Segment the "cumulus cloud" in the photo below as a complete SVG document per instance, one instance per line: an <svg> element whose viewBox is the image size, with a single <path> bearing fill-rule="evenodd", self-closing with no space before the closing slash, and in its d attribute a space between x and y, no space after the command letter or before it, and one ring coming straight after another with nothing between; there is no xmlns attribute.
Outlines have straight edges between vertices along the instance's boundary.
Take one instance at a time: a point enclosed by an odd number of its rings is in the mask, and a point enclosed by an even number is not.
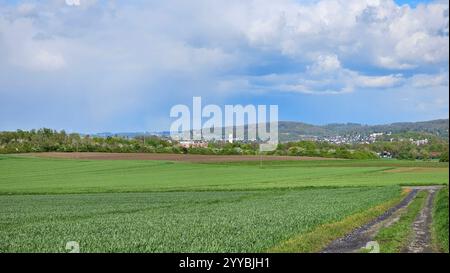
<svg viewBox="0 0 450 273"><path fill-rule="evenodd" d="M143 110L149 103L159 108L172 99L200 95L222 98L244 92L262 92L265 96L279 92L330 95L346 94L371 90L389 90L393 92L402 88L438 88L448 86L449 28L448 1L435 1L412 8L407 5L400 6L391 0L319 0L303 1L286 0L214 1L204 0L182 1L106 1L84 0L21 1L14 3L0 0L0 95L7 95L17 101L28 92L39 90L41 95L61 93L74 98L73 108L86 107L88 114L102 120L113 119L121 112ZM448 96L434 91L437 101L448 101Z"/></svg>
<svg viewBox="0 0 450 273"><path fill-rule="evenodd" d="M338 0L298 2L289 0L275 1L263 0L214 2L198 0L188 4L183 1L172 3L133 3L99 2L90 0L27 3L1 8L0 14L2 37L1 43L6 44L10 62L14 64L22 62L24 66L58 69L63 68L69 59L90 61L89 51L100 52L109 57L101 61L109 66L112 58L116 60L115 65L158 66L164 69L211 71L255 66L268 54L279 54L305 66L320 65L324 69L336 69L349 63L379 69L409 70L429 65L447 66L448 62L448 3L436 2L414 8L396 5L392 0ZM27 64L20 58L30 60ZM44 41L36 38L48 37ZM120 53L121 57L110 57Z"/></svg>
<svg viewBox="0 0 450 273"><path fill-rule="evenodd" d="M443 2L437 2L426 5L420 5L414 9L408 6L399 6L389 0L370 1L350 0L332 0L328 1L317 1L304 5L289 1L279 1L275 3L259 5L255 3L246 24L242 30L252 45L276 50L293 57L302 59L315 58L317 54L325 52L334 52L343 60L349 61L356 56L361 57L359 61L369 65L392 69L410 69L426 64L446 63L448 56L448 4Z"/></svg>
<svg viewBox="0 0 450 273"><path fill-rule="evenodd" d="M282 75L274 74L256 77L251 77L250 83L244 83L251 86L256 89L264 89L274 91L290 92L319 95L324 95L350 93L360 89L383 89L395 87L405 83L409 80L405 78L400 74L394 74L375 76L364 75L357 71L344 68L336 55L321 55L308 67L305 72L286 75Z"/></svg>
<svg viewBox="0 0 450 273"><path fill-rule="evenodd" d="M449 83L448 71L444 73L432 74L418 74L413 76L410 81L410 85L413 87L417 88L438 87L448 87Z"/></svg>
<svg viewBox="0 0 450 273"><path fill-rule="evenodd" d="M332 73L342 69L341 64L337 56L335 55L320 55L317 59L313 64L312 66L308 67L308 71L312 74L317 74Z"/></svg>

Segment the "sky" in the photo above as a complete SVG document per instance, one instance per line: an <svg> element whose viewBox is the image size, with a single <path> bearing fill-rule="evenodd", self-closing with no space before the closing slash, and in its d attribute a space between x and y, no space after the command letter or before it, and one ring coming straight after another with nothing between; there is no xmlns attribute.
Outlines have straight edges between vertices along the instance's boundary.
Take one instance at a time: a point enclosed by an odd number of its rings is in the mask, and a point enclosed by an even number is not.
<svg viewBox="0 0 450 273"><path fill-rule="evenodd" d="M402 121L420 121L449 117L449 1L394 0L227 0L113 1L79 0L13 1L0 0L0 130L30 129L43 127L84 133L167 130L173 120L169 116L171 107L177 104L192 105L192 96L201 96L204 104L279 105L279 119L319 124L350 122L380 124Z"/></svg>

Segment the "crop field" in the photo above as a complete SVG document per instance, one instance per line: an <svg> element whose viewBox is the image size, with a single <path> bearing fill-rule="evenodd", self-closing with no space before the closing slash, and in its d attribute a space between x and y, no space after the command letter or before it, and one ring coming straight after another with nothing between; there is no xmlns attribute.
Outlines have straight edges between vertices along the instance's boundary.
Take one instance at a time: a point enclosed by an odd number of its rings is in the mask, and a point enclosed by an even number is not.
<svg viewBox="0 0 450 273"><path fill-rule="evenodd" d="M332 187L347 186L383 186L405 184L443 184L448 183L448 163L426 162L368 161L308 161L264 162L262 169L258 162L244 162L199 164L184 162L142 160L84 160L52 159L6 156L0 157L0 194L32 194L77 193L126 192L216 190L241 190L279 188L313 187L322 186Z"/></svg>
<svg viewBox="0 0 450 273"><path fill-rule="evenodd" d="M296 234L305 232L322 223L339 220L355 212L359 212L396 196L399 192L399 187L377 188L310 189L288 191L284 190L254 191L137 193L19 196L0 196L1 213L0 250L5 251L65 251L65 242L70 241L78 241L82 250L88 252L103 251L126 252L260 252Z"/></svg>
<svg viewBox="0 0 450 273"><path fill-rule="evenodd" d="M66 241L79 241L81 252L263 252L293 237L312 231L323 224L332 223L400 197L402 184L448 184L448 164L432 162L366 161L302 161L264 162L261 169L259 162L207 163L136 160L82 160L37 158L26 156L0 156L0 252L66 252Z"/></svg>

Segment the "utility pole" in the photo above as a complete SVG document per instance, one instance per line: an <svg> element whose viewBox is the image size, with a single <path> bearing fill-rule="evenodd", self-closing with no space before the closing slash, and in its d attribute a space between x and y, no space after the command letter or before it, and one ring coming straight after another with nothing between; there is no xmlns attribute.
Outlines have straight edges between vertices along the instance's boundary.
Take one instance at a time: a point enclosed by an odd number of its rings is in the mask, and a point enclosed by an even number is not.
<svg viewBox="0 0 450 273"><path fill-rule="evenodd" d="M260 166L261 170L263 168L262 155L261 151L259 151Z"/></svg>

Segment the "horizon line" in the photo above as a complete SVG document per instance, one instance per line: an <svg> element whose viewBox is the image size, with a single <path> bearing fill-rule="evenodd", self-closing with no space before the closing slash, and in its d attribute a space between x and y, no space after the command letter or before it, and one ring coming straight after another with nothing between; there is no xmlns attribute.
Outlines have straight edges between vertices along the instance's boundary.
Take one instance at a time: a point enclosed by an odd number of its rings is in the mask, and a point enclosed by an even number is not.
<svg viewBox="0 0 450 273"><path fill-rule="evenodd" d="M279 120L278 123L282 122L289 123L299 123L313 126L322 127L333 125L346 125L351 124L363 126L376 126L391 125L405 123L418 123L431 122L436 121L449 120L449 116L444 118L440 118L427 120L409 121L399 121L388 123L373 123L375 124L352 122L334 122L322 124L307 123L307 122L288 120ZM155 133L170 132L170 130L149 130L139 131L135 130L123 131L111 131L89 132L83 132L74 130L58 129L50 128L45 126L43 127L28 129L22 129L18 128L14 130L0 130L0 132L14 132L19 130L26 131L36 130L43 129L49 129L57 131L65 131L69 133L77 133L85 135L95 135L108 133L112 134L135 133ZM238 125L241 126L247 126L250 124Z"/></svg>

